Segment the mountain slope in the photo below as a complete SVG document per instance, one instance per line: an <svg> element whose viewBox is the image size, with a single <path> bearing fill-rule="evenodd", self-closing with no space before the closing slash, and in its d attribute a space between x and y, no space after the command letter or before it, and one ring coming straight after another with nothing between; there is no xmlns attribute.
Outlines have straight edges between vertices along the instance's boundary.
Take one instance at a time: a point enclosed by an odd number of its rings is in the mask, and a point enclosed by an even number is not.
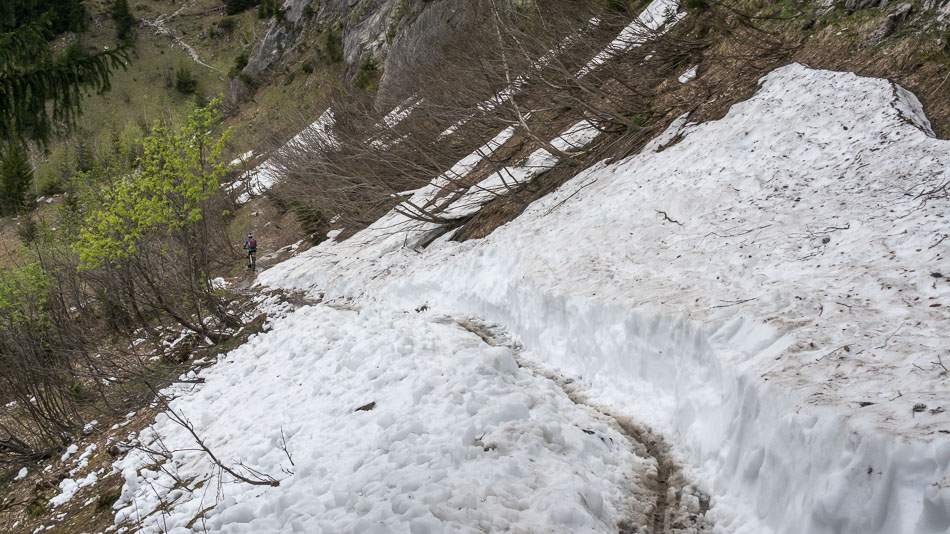
<svg viewBox="0 0 950 534"><path fill-rule="evenodd" d="M730 7L691 2L686 18L677 3L657 0L614 41L609 41L629 19L617 18L586 41L581 36L599 23L584 17L556 42L560 56L539 40L518 78L494 78L503 86L446 113L434 88L384 114L385 97L346 91L306 130L275 152L258 154L261 165L227 188L244 201L274 185L272 210L311 209L329 240L302 253L301 242L276 250L277 217L247 221L267 198L245 204L243 226L264 239L259 285L247 290L256 273L232 278L233 295L257 294L245 328L221 346L186 335L159 340L186 359L206 346L179 383L96 438L78 437L62 457L25 478L41 511L51 495L49 518L3 517L9 528L99 531L69 514L116 522L108 532L661 532L836 533L945 532L950 526L950 423L946 348L948 160L946 105L938 96L947 47L936 26L919 29L942 5L861 9L793 4L756 5L762 18L752 26ZM272 78L233 120L281 113L279 87L310 88L322 74L293 75L331 28L295 24L327 21L305 1L287 3L294 26L279 18L268 26L301 37L273 67ZM407 26L432 2L323 3L331 14L350 13L342 40L355 39L354 59L378 45L353 36L380 35L398 6L408 7ZM337 200L306 207L307 195L331 195L327 189L280 189L335 171L345 187ZM377 187L379 220L346 216L348 195L363 186ZM892 64L923 100L892 82L788 62L801 57L861 72L888 73ZM551 66L575 91L538 87ZM882 18L896 37L861 46ZM280 157L298 146L296 172ZM364 165L319 166L348 156ZM586 90L598 95L596 108L576 96ZM851 42L859 51L830 49Z"/></svg>
<svg viewBox="0 0 950 534"><path fill-rule="evenodd" d="M460 244L440 239L421 253L383 243L411 239L420 228L407 220L402 234L392 234L392 219L345 242L322 245L261 275L263 284L308 289L377 306L408 310L424 305L436 313L477 316L507 328L542 364L581 381L592 398L666 431L714 501L713 513L727 523L738 516L739 531L762 532L746 522L756 515L777 532L941 532L950 525L946 372L938 364L948 318L945 306L950 289L941 271L947 255L945 193L917 196L947 183L947 143L934 138L915 98L889 82L792 66L771 73L754 99L734 107L722 120L684 128L680 142L655 153L656 145L627 160L589 169L486 239Z"/></svg>

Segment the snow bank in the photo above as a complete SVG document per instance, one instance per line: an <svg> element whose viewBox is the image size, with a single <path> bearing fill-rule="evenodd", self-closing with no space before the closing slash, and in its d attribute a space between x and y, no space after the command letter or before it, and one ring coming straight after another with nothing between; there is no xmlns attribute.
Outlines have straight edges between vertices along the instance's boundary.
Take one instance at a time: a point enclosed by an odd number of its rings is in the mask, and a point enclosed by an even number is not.
<svg viewBox="0 0 950 534"><path fill-rule="evenodd" d="M542 148L533 152L521 163L503 168L468 189L463 187L467 177L481 162L507 143L514 135L514 127L508 127L434 179L427 186L398 195L407 198L394 209L370 226L343 243L334 241L340 231L333 231L328 234L328 240L321 243L309 254L292 258L274 267L261 279L265 285L272 282L287 287L312 287L323 285L322 270L310 268L313 256L335 257L337 273L347 269L355 273L369 269L375 277L387 270L387 265L400 266L404 261L403 253L429 242L444 231L442 223L419 220L434 214L445 220L461 218L476 212L487 202L510 191L552 168L560 161L559 157ZM599 135L599 130L586 119L572 125L549 142L556 151L572 152L584 148ZM360 276L353 276L354 281L360 280Z"/></svg>
<svg viewBox="0 0 950 534"><path fill-rule="evenodd" d="M922 201L918 195L950 180L950 144L934 138L917 98L890 82L790 65L768 75L754 98L733 107L723 120L688 126L683 116L664 137L679 142L658 152L659 145L618 163L595 165L485 239L459 244L440 237L421 254L400 247L377 247L369 236L380 235L378 226L356 236L359 252L345 242L317 247L260 275L263 284L313 289L331 297L358 297L368 305L413 309L424 303L434 310L455 315L471 314L506 326L540 363L577 377L593 398L666 433L715 503L709 513L721 527L738 532L841 533L945 532L950 526L950 418L946 380L936 358L946 354L945 333L950 325L950 287L945 276L947 198ZM416 230L388 235L389 241L408 241Z"/></svg>
<svg viewBox="0 0 950 534"><path fill-rule="evenodd" d="M576 75L582 77L624 52L640 46L656 36L666 32L677 22L686 16L686 12L678 14L679 4L678 0L653 0L636 19L623 29L619 35L603 50L588 62Z"/></svg>
<svg viewBox="0 0 950 534"><path fill-rule="evenodd" d="M319 118L284 144L276 152L298 150L306 146L334 148L339 146L331 131L335 121L332 109L326 109ZM271 157L247 173L229 187L231 191L242 191L236 200L240 203L245 203L252 197L262 194L276 183L280 170ZM236 159L230 164L234 166L243 163L253 156L253 151L249 151Z"/></svg>
<svg viewBox="0 0 950 534"><path fill-rule="evenodd" d="M279 478L280 487L242 485L225 474L220 485L213 465L182 428L163 415L139 439L154 451L160 434L163 446L176 452L160 471L143 451L135 450L117 464L126 479L115 520L143 520L142 532L192 533L185 525L201 516L195 527L203 532L306 532L310 533L425 532L617 532L619 520L646 513L639 501L645 476L656 471L655 460L634 457L622 435L570 399L553 383L519 368L508 348L492 347L456 324L421 314L356 312L319 306L302 308L276 323L268 334L257 335L204 375L208 381L197 391L181 395L170 406L187 417L217 456L245 474L253 469ZM190 481L193 492L176 485L176 478ZM163 501L171 505L158 512Z"/></svg>
<svg viewBox="0 0 950 534"><path fill-rule="evenodd" d="M440 216L449 219L459 218L473 214L480 210L482 206L494 198L507 194L539 175L551 169L560 161L560 157L542 148L533 152L520 164L506 167L496 172L469 189L444 209ZM553 149L563 152L573 152L586 147L600 132L593 124L586 120L582 120L567 129L550 143Z"/></svg>

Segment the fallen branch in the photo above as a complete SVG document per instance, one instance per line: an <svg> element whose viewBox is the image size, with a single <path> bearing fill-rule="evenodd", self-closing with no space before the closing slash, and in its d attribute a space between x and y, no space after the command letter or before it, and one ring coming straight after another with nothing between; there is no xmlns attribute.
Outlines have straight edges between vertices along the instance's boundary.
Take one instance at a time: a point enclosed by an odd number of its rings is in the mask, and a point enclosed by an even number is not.
<svg viewBox="0 0 950 534"><path fill-rule="evenodd" d="M657 213L662 215L665 220L674 223L678 225L682 226L684 225L680 222L671 218L665 211L659 210L655 210Z"/></svg>
<svg viewBox="0 0 950 534"><path fill-rule="evenodd" d="M830 233L830 231L841 230L846 230L850 229L850 223L845 224L847 225L841 227L835 226L831 226L827 227L818 233Z"/></svg>
<svg viewBox="0 0 950 534"><path fill-rule="evenodd" d="M772 223L760 226L746 231L733 234L719 234L715 232L711 232L705 235L707 236L712 235L722 238L728 238L735 237L743 235L759 230L769 227Z"/></svg>
<svg viewBox="0 0 950 534"><path fill-rule="evenodd" d="M881 346L875 347L875 349L881 349L885 348L886 345L889 340L893 337L902 329L905 324L903 322L893 333L886 338L884 342Z"/></svg>
<svg viewBox="0 0 950 534"><path fill-rule="evenodd" d="M278 446L281 451L285 453L292 467L295 466L292 456L288 448L285 433L282 426L280 430L281 436ZM293 474L292 472L288 472L288 474ZM290 470L285 470L286 472Z"/></svg>
<svg viewBox="0 0 950 534"><path fill-rule="evenodd" d="M937 357L938 361L936 362L931 362L931 364L936 365L938 365L944 369L944 373L946 373L950 372L948 369L942 362L941 356L938 353Z"/></svg>
<svg viewBox="0 0 950 534"><path fill-rule="evenodd" d="M753 298L735 301L725 304L712 306L711 308L722 308L729 307L737 305L758 299L758 296Z"/></svg>
<svg viewBox="0 0 950 534"><path fill-rule="evenodd" d="M556 209L562 205L576 195L582 190L596 182L596 179L592 179L592 180L586 183L581 186L568 196L550 208L545 214L545 217L551 213Z"/></svg>
<svg viewBox="0 0 950 534"><path fill-rule="evenodd" d="M226 472L236 479L252 485L261 485L275 487L279 486L280 482L269 475L262 473L242 464L238 464L251 474L251 477L245 476L224 464L211 450L204 442L195 430L193 424L182 415L173 410L164 396L153 388L151 384L147 384L153 392L164 409L167 416L174 422L188 431L198 446L222 471Z"/></svg>
<svg viewBox="0 0 950 534"><path fill-rule="evenodd" d="M175 422L184 428L190 433L197 444L218 467L240 481L253 485L263 485L275 487L280 485L279 481L268 475L259 472L243 464L239 464L251 473L254 478L250 478L239 473L227 466L219 459L214 454L210 449L198 435L190 421L170 408L166 402L165 406L167 415Z"/></svg>
<svg viewBox="0 0 950 534"><path fill-rule="evenodd" d="M942 236L941 239L932 245L928 247L928 249L932 249L937 246L945 240L948 236L946 234Z"/></svg>
<svg viewBox="0 0 950 534"><path fill-rule="evenodd" d="M850 344L846 344L833 350L832 351L817 359L816 362L820 361L829 356L840 350L844 349L847 351L845 352L850 352Z"/></svg>

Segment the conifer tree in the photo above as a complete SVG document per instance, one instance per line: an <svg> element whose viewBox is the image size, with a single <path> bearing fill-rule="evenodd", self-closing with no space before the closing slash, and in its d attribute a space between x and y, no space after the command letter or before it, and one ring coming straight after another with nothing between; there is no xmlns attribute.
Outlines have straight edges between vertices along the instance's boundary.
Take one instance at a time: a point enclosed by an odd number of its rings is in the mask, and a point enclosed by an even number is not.
<svg viewBox="0 0 950 534"><path fill-rule="evenodd" d="M0 163L0 181L4 212L6 214L18 213L26 204L27 198L32 181L33 172L26 149L20 143L12 142L4 152L2 163Z"/></svg>
<svg viewBox="0 0 950 534"><path fill-rule="evenodd" d="M123 67L128 60L126 49L122 47L82 57L53 57L49 44L50 24L48 16L40 20L21 26L10 32L0 33L0 140L26 140L45 141L50 137L54 123L74 124L79 112L82 98L88 90L103 92L109 89L110 76L115 69Z"/></svg>
<svg viewBox="0 0 950 534"><path fill-rule="evenodd" d="M85 11L82 0L4 0L0 5L0 32L6 32L11 31L29 22L37 20L44 15L48 16L53 33L58 34L69 31L74 32L82 32L85 27Z"/></svg>
<svg viewBox="0 0 950 534"><path fill-rule="evenodd" d="M116 25L116 32L117 38L121 41L127 41L131 40L133 27L136 21L131 12L127 0L114 0L111 9L111 16Z"/></svg>

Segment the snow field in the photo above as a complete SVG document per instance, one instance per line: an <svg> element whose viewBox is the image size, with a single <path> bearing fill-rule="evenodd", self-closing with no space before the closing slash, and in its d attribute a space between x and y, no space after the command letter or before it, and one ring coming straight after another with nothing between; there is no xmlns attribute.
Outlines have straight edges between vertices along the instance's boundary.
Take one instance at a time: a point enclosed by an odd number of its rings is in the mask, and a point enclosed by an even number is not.
<svg viewBox="0 0 950 534"><path fill-rule="evenodd" d="M373 306L409 311L425 303L433 312L474 316L503 325L528 349L525 356L582 380L593 399L667 434L701 487L714 497L709 515L726 531L798 533L936 533L950 530L950 420L946 379L934 362L946 349L950 284L931 273L946 273L946 197L922 202L916 195L948 181L949 143L934 138L917 98L889 82L791 65L769 74L754 98L733 107L724 119L695 126L678 119L659 143L622 162L595 165L483 240L455 243L440 237L421 254L382 243L412 243L420 230L373 225L344 243L327 242L260 275L262 284L311 290ZM658 152L679 133L682 140Z"/></svg>
<svg viewBox="0 0 950 534"><path fill-rule="evenodd" d="M557 195L541 200L516 222L448 261L433 254L430 273L416 265L401 293L410 302L426 299L441 303L434 309L473 313L508 326L525 343L558 368L584 376L609 405L629 407L642 420L670 432L684 445L701 479L712 481L710 491L723 505L713 511L722 526L741 516L725 509L749 507L777 532L946 532L950 525L950 443L946 413L912 416L915 403L938 407L949 397L938 371L926 373L910 366L945 348L940 331L947 327L947 312L927 305L948 295L947 285L932 283L946 246L931 248L944 223L945 200L924 208L904 194L946 181L947 143L933 139L915 98L887 83L791 66L770 75L756 98L735 107L723 121L688 128L681 144L578 177ZM668 311L689 314L706 332L667 316ZM885 339L904 323L904 336L884 351ZM849 343L852 355L815 360ZM837 300L854 303L859 309L830 311ZM683 230L652 212L661 209L684 225ZM736 530L756 532L758 528L740 518ZM719 238L740 232L756 230L745 239ZM711 308L757 297L741 307ZM761 327L761 318L792 334ZM830 245L822 240L835 231L843 233ZM663 340L693 339L676 348ZM641 392L652 385L654 392L645 400ZM876 403L861 409L856 401Z"/></svg>
<svg viewBox="0 0 950 534"><path fill-rule="evenodd" d="M192 533L186 525L211 506L193 528L203 532L355 532L617 532L618 521L648 514L649 480L657 475L655 460L634 456L625 438L587 408L576 406L554 383L519 368L509 348L491 346L451 322L421 314L338 310L323 305L301 308L226 356L226 360L202 374L208 381L194 391L181 391L171 408L188 416L209 447L230 465L243 465L279 478L279 488L235 483L226 474L218 487L213 466L185 432L165 416L139 437L143 445L155 449L157 436L175 455L158 471L143 452L135 450L117 464L126 480L115 521L142 518L141 532ZM170 473L196 484L206 482L193 492L180 488ZM165 513L155 511L164 500L172 504ZM280 450L283 439L291 457Z"/></svg>
<svg viewBox="0 0 950 534"><path fill-rule="evenodd" d="M582 77L624 52L639 46L652 39L655 35L665 33L677 22L684 17L687 13L678 13L679 7L679 0L653 0L636 19L623 29L619 35L602 51L589 61L575 76Z"/></svg>
<svg viewBox="0 0 950 534"><path fill-rule="evenodd" d="M506 167L492 174L466 191L457 199L448 204L440 215L448 220L474 214L481 209L483 205L497 197L505 194L528 182L535 177L551 169L560 161L559 157L542 148L531 153L522 164ZM600 131L586 119L574 124L550 142L552 147L563 152L577 151L585 147L599 135Z"/></svg>
<svg viewBox="0 0 950 534"><path fill-rule="evenodd" d="M542 148L533 152L519 165L508 166L490 175L475 185L463 191L460 186L463 181L485 158L489 157L511 139L514 134L514 127L508 127L422 188L399 194L408 198L365 231L360 232L343 243L336 243L335 238L341 232L337 230L328 233L328 240L320 244L315 252L298 260L291 258L263 279L266 286L269 280L276 280L281 287L297 287L293 280L298 280L300 287L313 287L320 284L314 277L320 277L322 271L298 270L297 265L309 263L309 256L323 254L322 250L330 250L330 255L357 272L368 266L378 273L384 271L388 262L401 263L400 253L420 246L442 232L442 224L420 221L412 217L425 211L436 212L445 219L461 218L477 212L485 203L512 190L554 167L560 161L557 156ZM570 152L583 149L599 135L599 130L586 119L572 125L550 141L551 146L559 151ZM343 269L343 264L338 264L337 269Z"/></svg>
<svg viewBox="0 0 950 534"><path fill-rule="evenodd" d="M232 192L241 191L237 199L238 204L248 202L253 196L258 196L274 185L280 173L279 167L269 158L245 174L235 182L226 187ZM276 152L297 150L305 146L317 146L331 148L335 148L339 145L332 135L331 130L335 121L332 109L327 109L312 123L279 148ZM242 155L230 163L232 167L242 164L253 156L253 150Z"/></svg>

